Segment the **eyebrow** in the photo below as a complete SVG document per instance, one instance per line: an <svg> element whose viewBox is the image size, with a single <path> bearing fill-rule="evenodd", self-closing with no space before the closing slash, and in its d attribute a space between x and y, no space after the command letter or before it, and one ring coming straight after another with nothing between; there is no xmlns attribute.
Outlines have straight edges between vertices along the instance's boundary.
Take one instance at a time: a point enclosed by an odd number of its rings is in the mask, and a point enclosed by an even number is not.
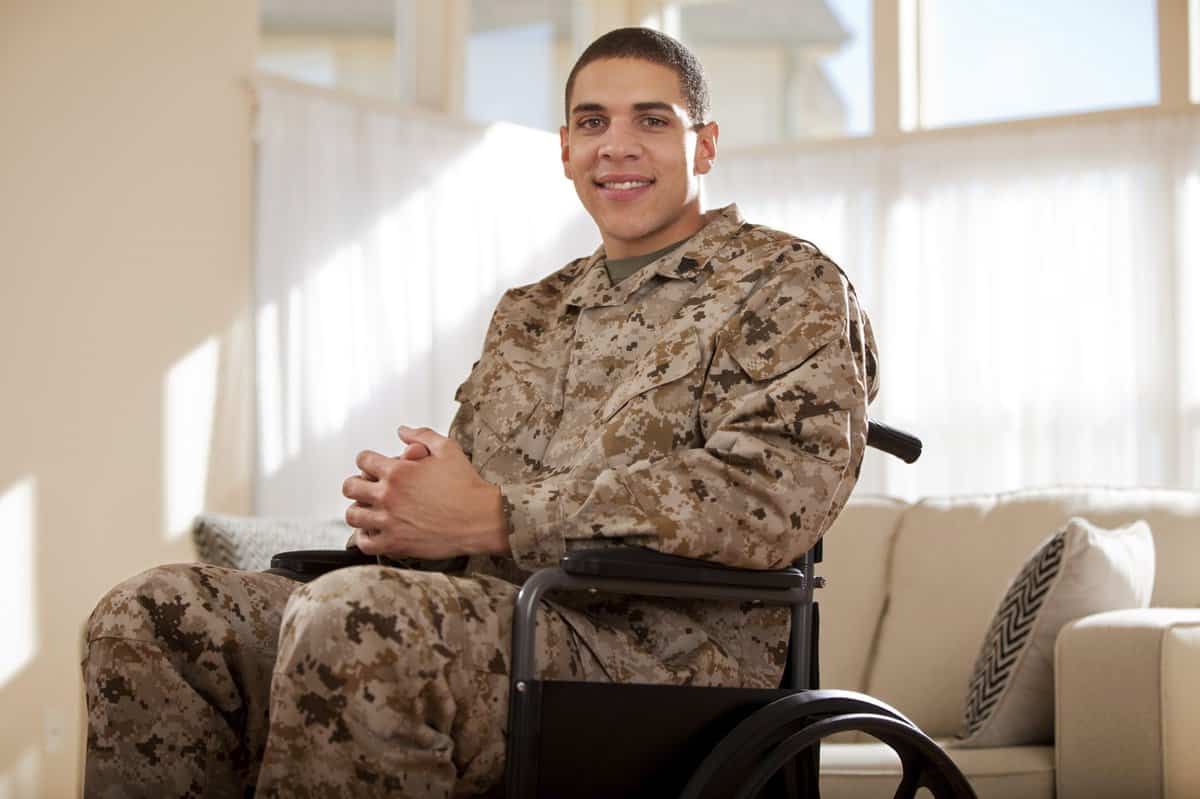
<svg viewBox="0 0 1200 799"><path fill-rule="evenodd" d="M648 101L633 103L633 109L638 112L654 110L675 113L675 108L671 104L661 101ZM579 103L572 110L572 115L583 112L602 112L607 111L606 107L598 103Z"/></svg>

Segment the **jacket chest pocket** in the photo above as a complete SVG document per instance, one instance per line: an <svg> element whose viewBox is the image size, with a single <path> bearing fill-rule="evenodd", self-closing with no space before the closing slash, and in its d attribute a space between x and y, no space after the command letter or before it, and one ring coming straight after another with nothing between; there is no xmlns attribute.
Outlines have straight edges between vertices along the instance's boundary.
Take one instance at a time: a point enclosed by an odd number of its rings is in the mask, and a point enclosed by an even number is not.
<svg viewBox="0 0 1200 799"><path fill-rule="evenodd" d="M500 358L492 358L472 380L474 386L470 399L477 421L472 461L477 468L481 468L502 448L511 449L521 463L530 458L540 460L546 448L549 433L545 421L549 408L546 398L538 386Z"/></svg>
<svg viewBox="0 0 1200 799"><path fill-rule="evenodd" d="M702 373L702 349L695 330L688 328L658 340L635 367L630 378L618 385L602 407L603 445L609 464L615 467L695 444L695 416L698 403Z"/></svg>

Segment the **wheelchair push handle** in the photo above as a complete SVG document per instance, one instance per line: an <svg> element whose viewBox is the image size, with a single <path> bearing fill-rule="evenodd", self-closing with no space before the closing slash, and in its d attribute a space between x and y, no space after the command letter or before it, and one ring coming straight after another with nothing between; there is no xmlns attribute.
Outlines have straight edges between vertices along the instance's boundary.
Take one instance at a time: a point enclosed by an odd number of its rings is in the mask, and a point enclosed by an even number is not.
<svg viewBox="0 0 1200 799"><path fill-rule="evenodd" d="M920 439L908 433L876 421L870 421L868 428L867 445L891 454L910 464L916 461L922 453L922 443Z"/></svg>

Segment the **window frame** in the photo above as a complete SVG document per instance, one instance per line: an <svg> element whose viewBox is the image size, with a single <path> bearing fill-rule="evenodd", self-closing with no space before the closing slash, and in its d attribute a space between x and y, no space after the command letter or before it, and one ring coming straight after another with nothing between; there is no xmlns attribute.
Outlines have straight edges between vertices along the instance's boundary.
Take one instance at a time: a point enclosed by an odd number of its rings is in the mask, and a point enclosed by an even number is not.
<svg viewBox="0 0 1200 799"><path fill-rule="evenodd" d="M919 98L921 94L920 23L922 0L873 0L874 47L874 134L870 138L886 140L938 134L942 131L962 130L1007 129L1082 119L1118 118L1155 112L1195 109L1200 87L1191 87L1194 58L1190 48L1200 46L1189 33L1197 21L1190 17L1200 12L1200 0L1156 0L1157 51L1160 90L1158 103L1128 108L1032 116L1009 120L930 127L923 125Z"/></svg>

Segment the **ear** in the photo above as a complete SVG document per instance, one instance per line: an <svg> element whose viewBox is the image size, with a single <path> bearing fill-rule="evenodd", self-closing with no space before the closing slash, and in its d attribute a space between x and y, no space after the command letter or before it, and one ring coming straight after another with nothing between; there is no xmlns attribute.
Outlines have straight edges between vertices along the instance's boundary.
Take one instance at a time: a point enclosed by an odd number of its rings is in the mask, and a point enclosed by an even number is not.
<svg viewBox="0 0 1200 799"><path fill-rule="evenodd" d="M694 174L699 175L707 174L711 169L715 160L717 151L717 142L719 135L719 125L714 121L704 125L697 130L694 170Z"/></svg>
<svg viewBox="0 0 1200 799"><path fill-rule="evenodd" d="M563 166L564 174L566 178L573 180L573 177L569 162L570 154L568 134L568 128L565 126L561 126L559 131L560 135L560 155Z"/></svg>

